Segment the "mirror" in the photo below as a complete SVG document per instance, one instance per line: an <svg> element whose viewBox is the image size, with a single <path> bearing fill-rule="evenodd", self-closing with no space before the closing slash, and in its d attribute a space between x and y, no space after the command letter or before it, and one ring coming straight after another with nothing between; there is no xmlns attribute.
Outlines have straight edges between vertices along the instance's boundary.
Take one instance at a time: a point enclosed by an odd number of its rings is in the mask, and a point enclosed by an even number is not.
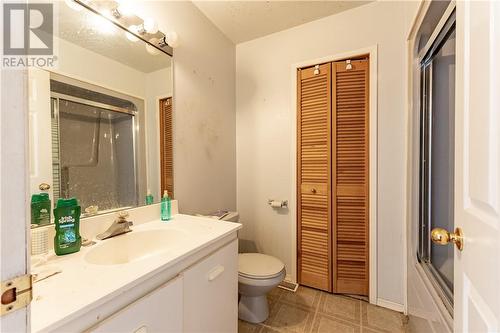
<svg viewBox="0 0 500 333"><path fill-rule="evenodd" d="M54 35L57 59L56 67L47 69L33 68L29 69L30 109L30 188L32 196L32 226L44 225L50 222L46 213L51 212L58 199L76 197L82 209L82 217L159 202L161 192L166 189L173 198L172 116L173 108L172 57L166 53L172 49L167 46L165 50L145 41L157 41L162 36L161 32L150 33L125 30L114 20L105 17L76 2L58 2L55 21L58 26ZM135 18L127 18L126 26Z"/></svg>

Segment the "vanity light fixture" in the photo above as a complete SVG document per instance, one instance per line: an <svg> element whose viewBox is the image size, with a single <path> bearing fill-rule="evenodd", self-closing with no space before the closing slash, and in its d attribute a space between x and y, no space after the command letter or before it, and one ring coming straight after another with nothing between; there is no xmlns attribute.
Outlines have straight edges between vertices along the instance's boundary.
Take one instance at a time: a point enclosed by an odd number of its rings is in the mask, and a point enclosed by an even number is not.
<svg viewBox="0 0 500 333"><path fill-rule="evenodd" d="M159 43L160 47L164 47L164 46L168 45L173 48L175 48L179 46L179 40L178 35L177 33L172 31L173 32L167 32L164 37L161 38L158 43Z"/></svg>
<svg viewBox="0 0 500 333"><path fill-rule="evenodd" d="M156 56L160 54L160 51L155 47L151 45L150 44L146 44L146 51L150 54L154 56ZM161 45L158 39L154 38L153 38L149 40L149 43L154 44L152 45L157 45L161 46Z"/></svg>
<svg viewBox="0 0 500 333"><path fill-rule="evenodd" d="M120 4L119 5L117 9L122 16L127 16L125 17L132 16L134 13L134 11L132 6L129 1L119 1Z"/></svg>
<svg viewBox="0 0 500 333"><path fill-rule="evenodd" d="M140 39L133 34L138 34L138 28L136 25L132 25L128 27L129 32L124 33L126 34L127 39L133 42L136 42Z"/></svg>
<svg viewBox="0 0 500 333"><path fill-rule="evenodd" d="M154 35L155 34L159 31L156 22L153 20L155 19L147 18L143 23L137 26L137 32L142 35L146 34L146 33Z"/></svg>
<svg viewBox="0 0 500 333"><path fill-rule="evenodd" d="M106 19L105 17L96 15L92 15L91 17L92 23L93 26L98 30L103 33L109 33L113 32L114 28L113 23ZM104 13L101 13L105 16L108 16ZM107 14L110 15L109 11Z"/></svg>
<svg viewBox="0 0 500 333"><path fill-rule="evenodd" d="M146 32L152 34L156 34L158 31L158 26L155 20L151 18L145 18L144 21L143 26Z"/></svg>
<svg viewBox="0 0 500 333"><path fill-rule="evenodd" d="M86 8L99 15L99 19L94 19L93 25L102 32L109 33L114 25L124 28L127 39L133 42L137 41L141 39L149 43L146 47L149 53L155 55L160 53L155 51L164 52L172 56L172 48L178 45L178 36L174 31L167 34L159 31L158 24L153 18L149 17L144 19L134 14L134 10L130 0L91 1L89 0L64 0L73 8ZM107 21L105 25L104 21Z"/></svg>
<svg viewBox="0 0 500 333"><path fill-rule="evenodd" d="M112 10L111 13L114 18L118 19L122 17L122 15L120 11L119 12L118 8L116 8Z"/></svg>
<svg viewBox="0 0 500 333"><path fill-rule="evenodd" d="M132 15L133 15L133 11L130 5L126 2L122 3L117 7L111 10L111 13L115 19L119 19L123 17L128 17Z"/></svg>

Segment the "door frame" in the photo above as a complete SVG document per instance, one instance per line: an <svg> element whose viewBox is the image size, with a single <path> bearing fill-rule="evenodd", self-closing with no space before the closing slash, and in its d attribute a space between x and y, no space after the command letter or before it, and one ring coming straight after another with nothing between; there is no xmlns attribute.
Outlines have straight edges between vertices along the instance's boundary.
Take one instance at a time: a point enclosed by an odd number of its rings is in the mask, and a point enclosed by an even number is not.
<svg viewBox="0 0 500 333"><path fill-rule="evenodd" d="M30 274L30 247L29 176L29 169L28 130L29 126L28 73L27 69L12 70L0 69L0 83L10 83L3 86L1 91L0 136L1 153L0 180L1 196L0 203L0 241L2 245L0 252L0 261L1 265L0 276L2 281L9 280L19 276ZM0 327L6 331L30 332L30 306L24 307L0 317Z"/></svg>
<svg viewBox="0 0 500 333"><path fill-rule="evenodd" d="M375 45L364 48L305 61L298 63L292 64L291 69L291 102L290 102L292 115L291 120L291 129L292 133L297 133L297 69L328 62L333 62L361 56L362 55L369 55L369 302L400 311L404 309L398 304L378 299L377 288L377 191L378 176L377 178L378 155L377 130L378 124L377 101L378 94L377 87L377 77L378 59L377 57L378 47L376 43ZM297 281L298 274L297 257L297 190L297 139L296 135L292 135L291 146L291 162L292 188L289 208L292 221L292 241L291 247L292 259L291 276L293 281Z"/></svg>

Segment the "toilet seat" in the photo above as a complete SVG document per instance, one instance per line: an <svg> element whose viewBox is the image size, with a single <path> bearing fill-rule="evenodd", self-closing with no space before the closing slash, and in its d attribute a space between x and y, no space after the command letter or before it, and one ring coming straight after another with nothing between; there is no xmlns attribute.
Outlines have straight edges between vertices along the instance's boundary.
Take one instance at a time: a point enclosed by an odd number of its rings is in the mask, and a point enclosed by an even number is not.
<svg viewBox="0 0 500 333"><path fill-rule="evenodd" d="M238 267L239 276L244 278L251 279L256 279L263 280L272 279L281 275L285 268L283 263L278 259L274 257L268 255L257 253L242 253L244 254L239 254Z"/></svg>

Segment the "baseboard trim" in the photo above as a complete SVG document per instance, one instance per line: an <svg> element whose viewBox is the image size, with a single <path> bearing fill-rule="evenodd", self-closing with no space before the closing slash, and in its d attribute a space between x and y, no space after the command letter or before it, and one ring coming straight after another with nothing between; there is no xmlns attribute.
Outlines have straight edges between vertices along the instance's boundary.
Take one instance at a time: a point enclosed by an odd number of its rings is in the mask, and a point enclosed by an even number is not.
<svg viewBox="0 0 500 333"><path fill-rule="evenodd" d="M392 310L399 312L404 312L404 308L403 304L401 304L386 300L379 298L377 300L377 305Z"/></svg>

